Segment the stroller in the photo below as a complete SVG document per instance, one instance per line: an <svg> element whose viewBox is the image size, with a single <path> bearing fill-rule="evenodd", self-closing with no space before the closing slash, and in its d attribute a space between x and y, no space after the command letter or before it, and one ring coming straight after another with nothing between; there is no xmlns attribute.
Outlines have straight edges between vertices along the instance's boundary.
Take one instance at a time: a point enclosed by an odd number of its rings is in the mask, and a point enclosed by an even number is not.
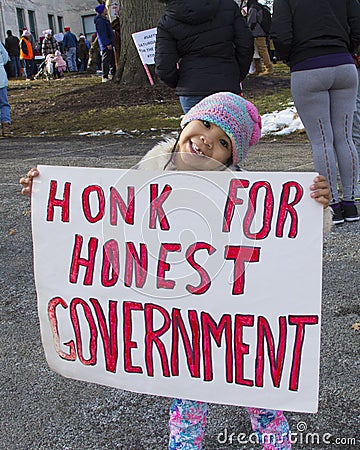
<svg viewBox="0 0 360 450"><path fill-rule="evenodd" d="M34 77L35 80L40 79L46 79L49 83L51 79L55 79L60 77L60 75L58 71L55 67L52 54L48 54L43 62L39 65L37 74Z"/></svg>

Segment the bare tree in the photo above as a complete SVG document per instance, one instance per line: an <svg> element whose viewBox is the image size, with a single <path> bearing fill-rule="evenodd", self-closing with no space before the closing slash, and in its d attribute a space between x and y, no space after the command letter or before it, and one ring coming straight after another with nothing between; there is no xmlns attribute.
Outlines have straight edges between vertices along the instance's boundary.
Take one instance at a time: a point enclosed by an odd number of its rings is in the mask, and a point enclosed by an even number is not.
<svg viewBox="0 0 360 450"><path fill-rule="evenodd" d="M159 18L163 13L164 9L164 5L157 1L151 0L124 0L121 2L120 13L121 43L121 49L119 65L116 75L116 81L120 81L125 83L138 85L140 86L149 83L132 38L132 33L156 27ZM150 69L153 74L154 69L152 66Z"/></svg>

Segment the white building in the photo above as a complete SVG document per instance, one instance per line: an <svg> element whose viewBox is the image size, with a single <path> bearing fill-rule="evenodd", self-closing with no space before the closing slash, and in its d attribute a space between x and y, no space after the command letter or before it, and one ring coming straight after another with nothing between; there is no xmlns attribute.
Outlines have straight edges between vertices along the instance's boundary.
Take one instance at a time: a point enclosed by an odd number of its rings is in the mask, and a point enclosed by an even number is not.
<svg viewBox="0 0 360 450"><path fill-rule="evenodd" d="M52 29L54 34L63 32L65 26L70 26L73 33L77 35L83 33L90 37L95 30L93 20L96 14L94 9L99 3L95 0L0 0L0 40L4 42L6 35L6 30L11 30L14 35L20 37L24 27L27 27L32 33L36 40L42 35L43 30Z"/></svg>

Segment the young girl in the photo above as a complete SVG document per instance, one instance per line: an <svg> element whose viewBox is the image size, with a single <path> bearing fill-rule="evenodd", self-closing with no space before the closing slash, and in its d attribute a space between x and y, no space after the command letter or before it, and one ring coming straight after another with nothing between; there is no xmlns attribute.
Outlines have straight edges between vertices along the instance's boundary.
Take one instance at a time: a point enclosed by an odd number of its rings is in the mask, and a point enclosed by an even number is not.
<svg viewBox="0 0 360 450"><path fill-rule="evenodd" d="M138 164L137 168L143 170L225 170L231 166L237 166L246 156L250 147L258 142L261 132L261 120L254 105L237 95L230 93L218 93L205 98L192 108L183 118L181 122L182 130L177 141L169 140L156 145ZM208 407L207 403L183 399L174 399L170 409L170 435L169 450L181 449L198 450L202 448L202 444ZM254 408L247 408L250 415L252 426L260 442L264 441L263 448L267 450L282 449L291 449L288 423L282 411ZM318 176L314 179L314 183L311 187L311 196L325 207L324 211L329 211L329 190L324 176ZM28 175L20 180L23 194L27 195L31 194L32 179L40 173L34 168L29 171ZM331 219L327 218L326 224L331 223Z"/></svg>
<svg viewBox="0 0 360 450"><path fill-rule="evenodd" d="M67 65L65 61L62 57L61 53L58 49L57 51L56 49L55 54L52 58L52 62L56 63L55 64L55 68L57 69L60 79L61 78L64 76L63 74L67 67Z"/></svg>

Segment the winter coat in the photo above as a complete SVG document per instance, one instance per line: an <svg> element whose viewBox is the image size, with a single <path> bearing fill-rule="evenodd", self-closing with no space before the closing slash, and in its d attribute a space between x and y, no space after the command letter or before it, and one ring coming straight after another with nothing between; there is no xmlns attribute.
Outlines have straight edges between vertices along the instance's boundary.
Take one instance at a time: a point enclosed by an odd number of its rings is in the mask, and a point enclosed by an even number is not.
<svg viewBox="0 0 360 450"><path fill-rule="evenodd" d="M89 50L84 39L80 39L79 42L78 47L78 51L77 55L79 59L88 59L89 54Z"/></svg>
<svg viewBox="0 0 360 450"><path fill-rule="evenodd" d="M34 57L32 46L28 38L24 37L21 37L20 42L20 58L23 60L32 60Z"/></svg>
<svg viewBox="0 0 360 450"><path fill-rule="evenodd" d="M169 0L164 15L160 18L157 28L155 59L156 72L160 79L175 90L176 94L180 96L204 96L223 91L240 92L240 83L248 73L253 54L253 38L244 18L241 14L239 7L233 0Z"/></svg>
<svg viewBox="0 0 360 450"><path fill-rule="evenodd" d="M19 51L19 44L20 42L18 37L11 35L12 36L8 36L5 40L5 47L10 57L13 56L19 57L17 56L19 56L20 49Z"/></svg>
<svg viewBox="0 0 360 450"><path fill-rule="evenodd" d="M55 63L55 67L61 70L66 70L67 66L66 61L63 59L61 54L55 54L55 56L51 57L51 62L53 62Z"/></svg>
<svg viewBox="0 0 360 450"><path fill-rule="evenodd" d="M162 141L155 145L152 149L148 151L142 159L137 163L136 168L140 170L177 170L173 163L167 164L169 160L176 141L175 139L167 139ZM323 232L326 233L330 231L332 224L332 217L331 212L329 207L324 209ZM163 168L167 165L166 169Z"/></svg>
<svg viewBox="0 0 360 450"><path fill-rule="evenodd" d="M262 20L263 13L260 6L256 0L252 1L249 0L247 4L247 23L252 33L254 38L259 37L266 37L267 33L263 30L260 24Z"/></svg>
<svg viewBox="0 0 360 450"><path fill-rule="evenodd" d="M30 36L28 38L31 44L33 51L34 57L35 55L35 54L37 46L34 38L32 34L30 34Z"/></svg>
<svg viewBox="0 0 360 450"><path fill-rule="evenodd" d="M63 41L63 46L65 51L66 51L70 48L76 48L78 42L75 34L69 31L68 31L64 34Z"/></svg>
<svg viewBox="0 0 360 450"><path fill-rule="evenodd" d="M51 37L45 37L45 38L42 43L42 54L45 58L48 54L55 54L55 51L60 49L59 48L57 42L54 37L50 36Z"/></svg>
<svg viewBox="0 0 360 450"><path fill-rule="evenodd" d="M112 28L109 20L105 17L99 14L94 19L95 25L101 52L105 50L108 45L114 45L114 32Z"/></svg>
<svg viewBox="0 0 360 450"><path fill-rule="evenodd" d="M5 64L10 60L9 56L5 48L0 41L0 88L3 88L8 86L8 80L5 68Z"/></svg>
<svg viewBox="0 0 360 450"><path fill-rule="evenodd" d="M359 0L274 0L271 34L277 54L281 60L287 62L290 67L309 58L338 53L353 53L360 42L360 5Z"/></svg>

